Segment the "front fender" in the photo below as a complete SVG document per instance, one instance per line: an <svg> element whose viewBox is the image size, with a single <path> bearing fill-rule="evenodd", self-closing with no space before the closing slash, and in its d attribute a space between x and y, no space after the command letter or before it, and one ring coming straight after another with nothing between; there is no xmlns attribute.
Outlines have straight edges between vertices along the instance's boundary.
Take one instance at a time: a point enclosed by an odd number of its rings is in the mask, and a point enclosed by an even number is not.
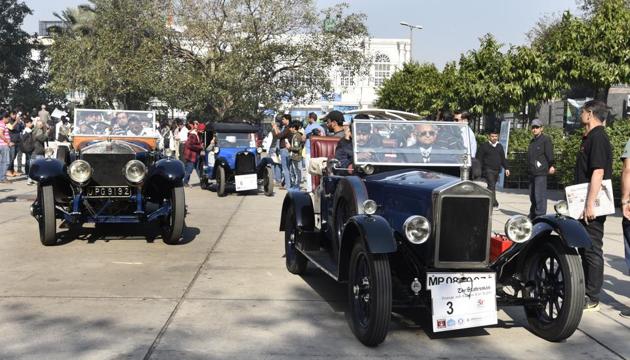
<svg viewBox="0 0 630 360"><path fill-rule="evenodd" d="M172 158L166 158L158 161L149 169L149 173L147 177L147 186L154 187L165 190L167 190L162 187L166 187L169 191L171 188L183 186L183 179L185 175L185 171L184 164L179 160Z"/></svg>
<svg viewBox="0 0 630 360"><path fill-rule="evenodd" d="M355 241L358 239L364 243L368 251L373 254L385 254L397 252L397 246L392 229L386 219L377 215L367 215L359 214L350 218L344 227L342 238L339 260L339 280L346 280L348 275L348 270L349 260Z"/></svg>
<svg viewBox="0 0 630 360"><path fill-rule="evenodd" d="M583 225L578 221L572 218L568 217L553 215L545 215L534 218L533 222L534 226L532 236L530 241L542 236L548 235L551 231L555 231L560 237L566 246L581 248L586 248L591 246L591 241Z"/></svg>
<svg viewBox="0 0 630 360"><path fill-rule="evenodd" d="M29 176L32 179L36 181L43 186L52 185L53 183L66 176L65 165L64 163L56 159L48 158L43 159L39 159L32 161L30 165Z"/></svg>
<svg viewBox="0 0 630 360"><path fill-rule="evenodd" d="M213 171L212 178L216 180L216 173L219 166L223 167L224 171L225 169L226 177L231 171L231 169L229 165L227 160L223 157L219 157L215 159L215 162L213 167Z"/></svg>
<svg viewBox="0 0 630 360"><path fill-rule="evenodd" d="M297 227L306 231L313 231L314 227L314 213L312 201L310 195L307 193L299 191L289 190L285 196L282 208L280 226L279 231L285 231L287 213L291 207L295 213Z"/></svg>
<svg viewBox="0 0 630 360"><path fill-rule="evenodd" d="M261 158L257 169L257 175L260 179L264 174L264 169L268 166L272 167L274 164L272 160L270 158L266 157L265 158Z"/></svg>

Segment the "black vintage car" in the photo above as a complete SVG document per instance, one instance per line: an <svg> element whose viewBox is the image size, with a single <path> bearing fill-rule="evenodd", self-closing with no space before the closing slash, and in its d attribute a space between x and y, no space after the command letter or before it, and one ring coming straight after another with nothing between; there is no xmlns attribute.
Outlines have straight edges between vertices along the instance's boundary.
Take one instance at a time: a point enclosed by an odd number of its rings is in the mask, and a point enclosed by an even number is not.
<svg viewBox="0 0 630 360"><path fill-rule="evenodd" d="M270 159L261 157L262 149L257 143L257 136L260 130L258 126L247 123L215 123L210 125L205 129L213 139L208 147L204 159L204 166L200 182L202 188L207 188L210 180L215 180L217 196L223 197L231 190L238 192L262 189L267 196L273 196L274 188L272 164Z"/></svg>
<svg viewBox="0 0 630 360"><path fill-rule="evenodd" d="M468 133L460 123L354 120L353 127L354 162L350 168L339 168L339 162L331 158L334 148L329 139L313 137L310 151L325 158L312 158L314 162L327 160L321 171L320 184L310 193L289 191L284 200L280 228L285 234L286 268L293 274L303 274L309 261L338 282L347 282L349 309L348 323L356 337L366 346L375 346L385 340L392 311L402 308L417 307L426 308L431 322L429 331L438 332L497 324L497 305L520 305L524 307L532 333L550 341L560 341L572 335L581 320L584 297L584 277L577 248L589 246L590 241L583 227L575 220L566 216L566 203L557 206L557 214L542 216L531 221L525 216L515 215L505 223L505 236L492 233L492 194L485 185L468 179L470 159Z"/></svg>
<svg viewBox="0 0 630 360"><path fill-rule="evenodd" d="M185 207L185 196L183 188L184 167L181 161L162 155L157 149L158 134L155 129L155 113L146 111L123 111L76 109L73 137L71 147L60 146L54 159L50 153L45 159L35 160L31 166L29 176L38 182L37 198L31 208L31 213L38 220L41 243L45 245L56 245L59 241L57 232L59 219L67 227L78 227L85 223L108 224L157 222L162 226L164 243L176 244L181 241L184 227Z"/></svg>

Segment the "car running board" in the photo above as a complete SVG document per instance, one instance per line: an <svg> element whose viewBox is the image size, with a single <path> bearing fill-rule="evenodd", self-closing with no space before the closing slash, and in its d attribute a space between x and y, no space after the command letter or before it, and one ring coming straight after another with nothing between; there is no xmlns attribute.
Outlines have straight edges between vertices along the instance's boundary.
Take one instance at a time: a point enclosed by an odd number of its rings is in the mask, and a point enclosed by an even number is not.
<svg viewBox="0 0 630 360"><path fill-rule="evenodd" d="M301 251L304 255L312 263L319 268L328 275L334 279L338 281L338 267L334 260L331 257L329 252L325 250L318 250L316 251Z"/></svg>

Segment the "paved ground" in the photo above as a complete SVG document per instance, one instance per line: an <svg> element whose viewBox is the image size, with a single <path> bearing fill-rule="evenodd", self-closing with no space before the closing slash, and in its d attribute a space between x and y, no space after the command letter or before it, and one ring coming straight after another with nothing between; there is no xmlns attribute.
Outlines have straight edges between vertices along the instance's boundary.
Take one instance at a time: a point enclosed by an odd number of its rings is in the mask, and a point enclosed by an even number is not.
<svg viewBox="0 0 630 360"><path fill-rule="evenodd" d="M601 312L585 314L578 331L564 343L548 343L528 332L520 308L500 310L498 326L457 332L431 339L416 322L417 314L396 315L386 342L376 349L366 348L355 340L345 321L345 289L312 267L303 278L289 274L284 267L282 234L277 231L283 190L274 197L232 195L220 199L212 192L195 187L187 190L188 215L185 245L168 246L161 241L155 229L135 226L89 229L62 246L44 247L39 244L36 222L27 212L36 190L20 181L0 187L0 359L284 359L308 358L355 359L390 358L504 358L537 359L542 358L609 359L630 358L630 321L618 316L619 310L630 305L630 278L624 274L623 247L619 216L609 218L606 227L605 249L606 257L605 292ZM521 193L499 193L502 211L495 211L494 226L500 232L507 216L528 210L528 198Z"/></svg>

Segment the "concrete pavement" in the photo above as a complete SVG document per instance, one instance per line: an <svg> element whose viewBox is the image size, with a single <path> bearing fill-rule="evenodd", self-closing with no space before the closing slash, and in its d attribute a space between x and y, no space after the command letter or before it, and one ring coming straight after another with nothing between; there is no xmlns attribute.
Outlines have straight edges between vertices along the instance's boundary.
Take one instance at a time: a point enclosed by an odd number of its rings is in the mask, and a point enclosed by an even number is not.
<svg viewBox="0 0 630 360"><path fill-rule="evenodd" d="M630 278L626 275L619 215L609 218L606 224L605 252L606 256L605 287L601 312L585 313L578 332L563 343L548 343L527 331L521 308L515 307L499 310L499 325L430 337L418 324L418 313L395 314L389 335L382 345L374 349L362 346L353 336L345 321L345 289L312 266L303 277L288 274L284 266L283 235L277 230L284 191L271 198L260 195L232 195L222 198L196 187L186 190L188 208L186 244L177 246L164 245L156 228L144 226L88 228L62 246L44 247L39 243L36 221L27 214L36 190L22 182L0 186L0 359L285 359L308 358L352 359L409 358L544 358L609 359L630 358L630 321L617 316L620 310L630 305ZM516 190L497 194L502 209L494 212L493 223L496 231L501 232L506 219L516 213L526 213L529 205L527 195Z"/></svg>

